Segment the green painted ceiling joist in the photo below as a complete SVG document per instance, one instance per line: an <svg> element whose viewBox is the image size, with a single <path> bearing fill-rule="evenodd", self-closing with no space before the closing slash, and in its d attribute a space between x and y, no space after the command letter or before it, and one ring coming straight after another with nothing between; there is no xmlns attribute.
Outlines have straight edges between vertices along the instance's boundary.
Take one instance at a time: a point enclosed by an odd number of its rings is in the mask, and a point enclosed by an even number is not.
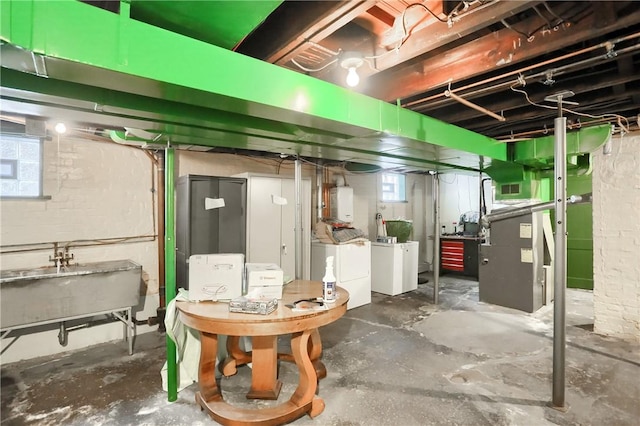
<svg viewBox="0 0 640 426"><path fill-rule="evenodd" d="M332 155L345 150L361 154L366 158L415 159L415 163L459 166L473 170L484 166L493 159L506 161L506 145L481 135L301 74L121 16L72 0L46 2L15 0L4 0L0 3L2 18L1 37L7 43L45 56L49 79L143 97L225 115L225 125L253 138L264 136L261 124L290 130L274 136L292 151ZM149 113L133 102L128 109L145 121ZM160 133L174 130L173 126L151 120L162 128L149 129ZM210 140L204 134L194 142L216 146L220 141ZM210 119L206 125L221 125L220 120ZM185 114L179 126L187 126Z"/></svg>

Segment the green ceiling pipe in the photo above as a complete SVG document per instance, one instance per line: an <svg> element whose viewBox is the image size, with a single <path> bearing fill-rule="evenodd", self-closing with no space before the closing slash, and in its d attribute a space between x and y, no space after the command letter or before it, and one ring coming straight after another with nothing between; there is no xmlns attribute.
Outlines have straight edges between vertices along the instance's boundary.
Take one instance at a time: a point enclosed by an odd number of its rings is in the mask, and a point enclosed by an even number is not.
<svg viewBox="0 0 640 426"><path fill-rule="evenodd" d="M176 297L176 273L175 252L176 248L175 237L175 207L174 200L175 152L173 148L167 148L165 155L165 299L167 304ZM172 402L177 400L177 362L176 345L167 335L166 344L168 401Z"/></svg>

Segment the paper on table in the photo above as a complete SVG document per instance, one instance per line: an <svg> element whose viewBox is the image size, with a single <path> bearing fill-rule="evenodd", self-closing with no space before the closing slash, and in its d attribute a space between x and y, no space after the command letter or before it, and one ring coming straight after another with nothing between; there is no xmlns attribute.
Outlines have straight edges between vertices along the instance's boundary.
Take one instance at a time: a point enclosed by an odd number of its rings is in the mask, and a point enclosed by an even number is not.
<svg viewBox="0 0 640 426"><path fill-rule="evenodd" d="M295 312L302 312L319 311L328 310L327 306L321 302L308 301L304 300L306 301L301 301L297 302L292 305L291 310Z"/></svg>

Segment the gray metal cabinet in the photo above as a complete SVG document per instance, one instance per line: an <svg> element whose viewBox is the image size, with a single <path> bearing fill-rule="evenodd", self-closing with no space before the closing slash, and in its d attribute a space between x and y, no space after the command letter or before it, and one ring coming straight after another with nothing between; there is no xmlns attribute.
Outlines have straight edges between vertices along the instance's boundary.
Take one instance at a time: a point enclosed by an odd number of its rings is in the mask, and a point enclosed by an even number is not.
<svg viewBox="0 0 640 426"><path fill-rule="evenodd" d="M247 182L245 178L193 175L188 175L177 178L176 186L176 286L188 289L188 260L191 255L198 254L239 253L246 255L246 218Z"/></svg>
<svg viewBox="0 0 640 426"><path fill-rule="evenodd" d="M479 271L479 301L495 304L528 312L534 312L543 305L545 284L544 259L544 245L542 212L535 213L493 222L491 226L490 244L481 244L480 255L481 259Z"/></svg>
<svg viewBox="0 0 640 426"><path fill-rule="evenodd" d="M246 262L259 263L273 263L279 265L284 272L285 278L295 279L295 182L293 178L277 175L254 173L244 173L236 176L246 178L248 187L247 192L247 231ZM311 196L311 184L310 179L302 179L302 197L301 201L302 219L302 279L309 279L310 273Z"/></svg>

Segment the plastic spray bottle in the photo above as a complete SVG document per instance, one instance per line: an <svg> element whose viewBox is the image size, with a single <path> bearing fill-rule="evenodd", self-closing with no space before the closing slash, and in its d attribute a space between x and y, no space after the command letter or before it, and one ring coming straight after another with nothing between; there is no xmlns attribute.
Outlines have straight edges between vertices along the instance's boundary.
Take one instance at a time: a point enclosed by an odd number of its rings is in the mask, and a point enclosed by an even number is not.
<svg viewBox="0 0 640 426"><path fill-rule="evenodd" d="M326 265L325 274L323 278L323 300L328 303L336 301L336 279L333 271L333 267L334 257L329 255L326 259Z"/></svg>

